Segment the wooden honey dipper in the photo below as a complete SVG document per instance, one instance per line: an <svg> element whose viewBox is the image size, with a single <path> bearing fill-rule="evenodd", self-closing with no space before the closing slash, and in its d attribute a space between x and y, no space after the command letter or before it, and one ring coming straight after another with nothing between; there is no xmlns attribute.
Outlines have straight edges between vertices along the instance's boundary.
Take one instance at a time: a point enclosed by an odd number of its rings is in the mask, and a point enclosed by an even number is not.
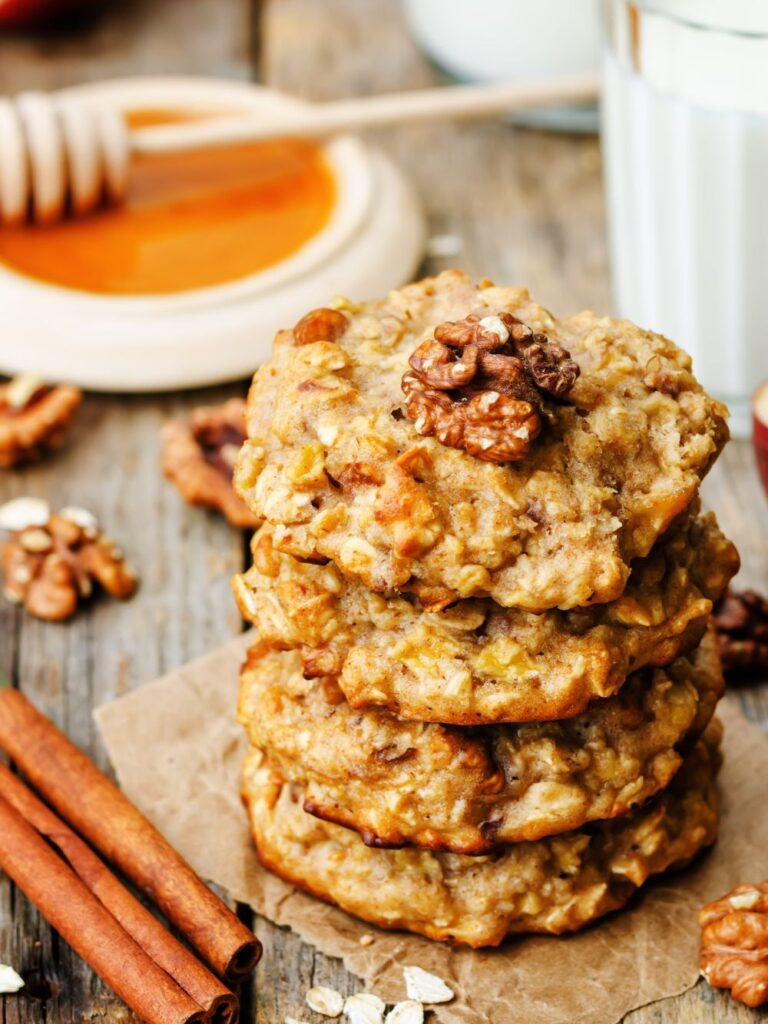
<svg viewBox="0 0 768 1024"><path fill-rule="evenodd" d="M458 119L525 110L560 103L592 102L598 94L598 80L592 75L557 79L531 84L453 86L349 99L282 110L273 115L239 114L136 129L129 128L120 109L106 105L38 92L25 92L14 98L0 98L0 221L13 225L29 220L39 224L52 224L69 215L79 216L91 212L104 202L121 202L126 195L131 155L192 151L287 137L325 137L338 132L443 119Z"/></svg>

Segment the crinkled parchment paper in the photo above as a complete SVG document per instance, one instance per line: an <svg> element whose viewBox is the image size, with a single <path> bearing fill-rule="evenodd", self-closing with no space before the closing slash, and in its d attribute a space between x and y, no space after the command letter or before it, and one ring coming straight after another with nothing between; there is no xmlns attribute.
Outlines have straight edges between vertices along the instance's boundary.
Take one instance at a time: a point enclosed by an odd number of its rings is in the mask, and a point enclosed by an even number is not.
<svg viewBox="0 0 768 1024"><path fill-rule="evenodd" d="M454 949L405 934L382 932L301 893L263 870L256 861L239 797L239 767L246 745L240 728L234 720L238 668L249 639L243 635L215 652L96 711L97 722L123 789L195 867L198 872L279 925L287 926L327 955L341 957L348 969L386 999L403 998L402 964L417 964L447 979L458 995L454 1002L438 1008L442 1024L612 1024L633 1008L679 993L695 983L697 976L697 911L700 905L742 881L768 878L768 816L765 812L765 785L768 778L768 740L731 704L721 708L726 727L722 825L717 847L688 870L654 883L624 911L577 935L565 938L521 938L488 953ZM365 933L374 934L375 942L363 948L358 940Z"/></svg>

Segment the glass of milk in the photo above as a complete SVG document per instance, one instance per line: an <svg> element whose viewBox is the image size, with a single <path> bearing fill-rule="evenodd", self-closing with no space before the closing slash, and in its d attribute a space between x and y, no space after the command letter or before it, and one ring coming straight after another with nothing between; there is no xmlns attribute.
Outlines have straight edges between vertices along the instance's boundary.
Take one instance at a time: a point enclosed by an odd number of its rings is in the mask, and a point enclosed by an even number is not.
<svg viewBox="0 0 768 1024"><path fill-rule="evenodd" d="M599 0L403 0L404 15L412 34L422 49L442 68L461 81L537 82L546 79L597 72L600 59L600 17ZM594 131L598 125L594 105L548 108L515 117L515 121L553 128Z"/></svg>
<svg viewBox="0 0 768 1024"><path fill-rule="evenodd" d="M617 314L671 337L693 355L695 372L703 385L731 406L733 433L746 437L749 431L749 399L757 384L768 376L768 2L762 0L606 0L603 114L603 142L612 270Z"/></svg>

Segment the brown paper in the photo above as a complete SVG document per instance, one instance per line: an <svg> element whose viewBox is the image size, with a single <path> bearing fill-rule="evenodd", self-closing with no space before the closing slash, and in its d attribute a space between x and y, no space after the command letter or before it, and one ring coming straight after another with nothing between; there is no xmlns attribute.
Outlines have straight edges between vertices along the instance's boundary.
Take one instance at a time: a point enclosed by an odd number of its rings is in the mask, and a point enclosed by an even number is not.
<svg viewBox="0 0 768 1024"><path fill-rule="evenodd" d="M765 781L768 777L768 740L744 718L733 701L723 706L725 763L721 778L723 813L719 844L690 869L653 883L626 910L577 935L565 938L531 937L510 941L499 950L480 952L451 948L406 934L383 932L305 895L263 870L255 859L239 794L239 767L246 748L242 731L234 720L238 667L250 639L246 634L209 655L96 711L96 719L123 789L204 877L224 887L229 893L279 925L287 926L325 954L342 958L347 968L365 982L366 988L391 1001L405 997L401 966L415 963L442 976L457 992L456 1000L439 1008L438 1018L442 1024L612 1024L634 1008L684 991L697 981L698 906L741 882L768 878L768 816L765 812ZM364 948L358 941L367 932L376 940Z"/></svg>

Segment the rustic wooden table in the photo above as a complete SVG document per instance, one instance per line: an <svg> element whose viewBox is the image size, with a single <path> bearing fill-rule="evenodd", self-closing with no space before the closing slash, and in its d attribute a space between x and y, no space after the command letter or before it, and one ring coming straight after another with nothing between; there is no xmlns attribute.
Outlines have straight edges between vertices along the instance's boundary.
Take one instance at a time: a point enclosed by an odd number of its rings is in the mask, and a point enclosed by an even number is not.
<svg viewBox="0 0 768 1024"><path fill-rule="evenodd" d="M142 589L131 603L100 602L65 626L41 624L3 602L0 608L0 669L103 765L105 761L91 718L91 709L212 648L242 628L230 596L229 577L245 563L246 539L212 515L185 506L159 472L160 426L168 416L245 390L242 384L203 392L149 397L88 395L71 445L54 459L31 471L4 473L0 478L0 502L21 494L43 495L56 505L75 503L92 509L125 548L142 575ZM407 38L396 0L275 0L263 9L255 0L137 0L118 4L94 24L62 37L0 39L0 92L13 92L123 74L194 73L263 80L281 89L317 99L420 86L434 82L436 74ZM554 310L610 309L598 145L593 137L567 137L514 129L497 122L380 132L374 140L395 157L417 185L428 213L432 235L456 236L461 248L448 259L430 258L424 268L427 273L453 264L504 283L525 283ZM20 968L29 983L21 997L0 998L2 1024L133 1019L119 1002L69 950L7 880L0 881L0 960ZM285 932L258 918L253 924L266 949L253 985L244 995L243 1019L278 1024L288 1015L303 1017L303 994L313 982L353 991L356 979ZM732 443L705 487L706 497L741 548L745 561L741 582L765 589L768 569L765 498L759 488L748 444ZM701 983L684 995L630 1014L632 1024L747 1022L755 1016ZM768 686L735 694L749 715L768 726Z"/></svg>

